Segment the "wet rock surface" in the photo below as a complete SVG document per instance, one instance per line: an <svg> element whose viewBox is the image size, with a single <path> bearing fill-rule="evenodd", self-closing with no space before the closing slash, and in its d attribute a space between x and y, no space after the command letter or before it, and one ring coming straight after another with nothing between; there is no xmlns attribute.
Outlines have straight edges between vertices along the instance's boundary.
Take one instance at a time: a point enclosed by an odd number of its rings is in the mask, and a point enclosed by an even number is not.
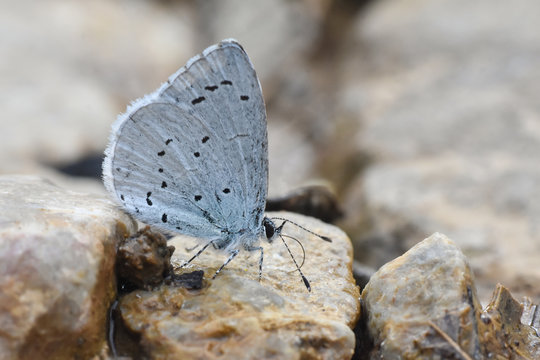
<svg viewBox="0 0 540 360"><path fill-rule="evenodd" d="M359 358L373 359L384 358L422 359L443 358L479 359L502 358L508 359L537 358L540 354L540 339L534 328L521 321L523 306L511 296L508 290L502 286L498 286L489 305L483 311L477 297L473 276L468 262L457 246L444 235L437 233L412 248L402 256L386 264L374 274L362 293L363 315L364 328L358 328L371 339L371 344L366 344L356 353Z"/></svg>
<svg viewBox="0 0 540 360"><path fill-rule="evenodd" d="M41 178L22 176L0 176L0 359L32 359L42 358L57 359L90 358L106 347L106 336L105 332L108 308L112 302L116 292L116 283L114 275L114 263L117 243L135 229L135 223L106 199L64 190Z"/></svg>
<svg viewBox="0 0 540 360"><path fill-rule="evenodd" d="M345 234L336 228L316 220L288 213L279 214L315 232L332 238L333 242L329 243L287 224L283 233L299 238L305 248L306 258L302 270L311 283L312 291L308 292L297 272L287 251L278 238L274 244L264 244L263 281L258 281L258 254L240 253L214 280L210 278L227 257L212 249L206 251L185 268L176 270L177 274L203 270L206 276L201 290L189 290L180 286L163 285L154 292L137 290L121 298L119 305L122 320L129 331L140 337L143 350L153 358L163 357L192 359L202 358L243 359L268 358L295 359L347 359L352 356L354 347L354 336L352 329L359 315L359 293L352 277L352 248ZM181 265L193 255L185 249L198 244L193 238L177 237L170 240L177 250L173 256L173 264ZM298 245L288 239L289 246L299 263L302 258L302 252Z"/></svg>

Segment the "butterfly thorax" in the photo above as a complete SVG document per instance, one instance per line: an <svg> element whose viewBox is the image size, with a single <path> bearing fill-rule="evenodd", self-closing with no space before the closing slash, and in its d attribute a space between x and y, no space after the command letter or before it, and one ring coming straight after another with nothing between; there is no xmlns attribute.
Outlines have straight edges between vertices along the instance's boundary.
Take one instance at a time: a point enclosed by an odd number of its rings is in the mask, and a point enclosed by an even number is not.
<svg viewBox="0 0 540 360"><path fill-rule="evenodd" d="M259 241L260 235L260 231L254 231L250 229L245 228L234 232L226 230L222 230L222 236L213 242L216 249L230 250L237 249L244 249L248 250L254 247Z"/></svg>

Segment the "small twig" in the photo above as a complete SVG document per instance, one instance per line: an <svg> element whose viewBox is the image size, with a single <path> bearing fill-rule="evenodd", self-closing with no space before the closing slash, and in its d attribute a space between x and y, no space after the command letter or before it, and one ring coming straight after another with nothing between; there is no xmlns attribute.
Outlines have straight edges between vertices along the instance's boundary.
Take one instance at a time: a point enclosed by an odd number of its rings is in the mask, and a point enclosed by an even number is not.
<svg viewBox="0 0 540 360"><path fill-rule="evenodd" d="M463 351L459 345L445 332L436 325L436 324L431 321L427 321L428 324L442 337L466 360L472 360L472 359L467 353Z"/></svg>

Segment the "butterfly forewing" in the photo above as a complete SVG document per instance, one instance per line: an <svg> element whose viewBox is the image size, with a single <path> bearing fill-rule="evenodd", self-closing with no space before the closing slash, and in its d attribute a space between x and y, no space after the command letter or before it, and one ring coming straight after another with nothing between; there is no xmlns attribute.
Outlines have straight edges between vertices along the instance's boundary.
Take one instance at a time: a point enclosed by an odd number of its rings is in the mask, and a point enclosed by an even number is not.
<svg viewBox="0 0 540 360"><path fill-rule="evenodd" d="M256 232L260 231L266 195L268 170L267 154L266 116L260 85L250 60L240 45L233 41L224 41L192 59L158 90L133 104L115 125L104 166L105 181L108 189L120 200L129 211L143 221L170 230L200 237L218 236L223 230L235 232L248 228Z"/></svg>

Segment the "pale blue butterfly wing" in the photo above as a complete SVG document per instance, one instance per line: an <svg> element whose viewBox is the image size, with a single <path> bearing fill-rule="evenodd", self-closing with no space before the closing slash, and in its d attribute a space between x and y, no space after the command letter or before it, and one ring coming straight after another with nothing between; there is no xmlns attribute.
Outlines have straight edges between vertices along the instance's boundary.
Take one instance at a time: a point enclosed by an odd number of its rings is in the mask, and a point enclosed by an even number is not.
<svg viewBox="0 0 540 360"><path fill-rule="evenodd" d="M202 54L193 58L156 91L135 102L115 122L103 167L105 186L132 215L144 222L171 231L194 236L213 239L244 231L259 236L263 230L262 222L267 191L268 170L266 116L261 87L252 64L242 47L233 40L226 40L205 50Z"/></svg>

